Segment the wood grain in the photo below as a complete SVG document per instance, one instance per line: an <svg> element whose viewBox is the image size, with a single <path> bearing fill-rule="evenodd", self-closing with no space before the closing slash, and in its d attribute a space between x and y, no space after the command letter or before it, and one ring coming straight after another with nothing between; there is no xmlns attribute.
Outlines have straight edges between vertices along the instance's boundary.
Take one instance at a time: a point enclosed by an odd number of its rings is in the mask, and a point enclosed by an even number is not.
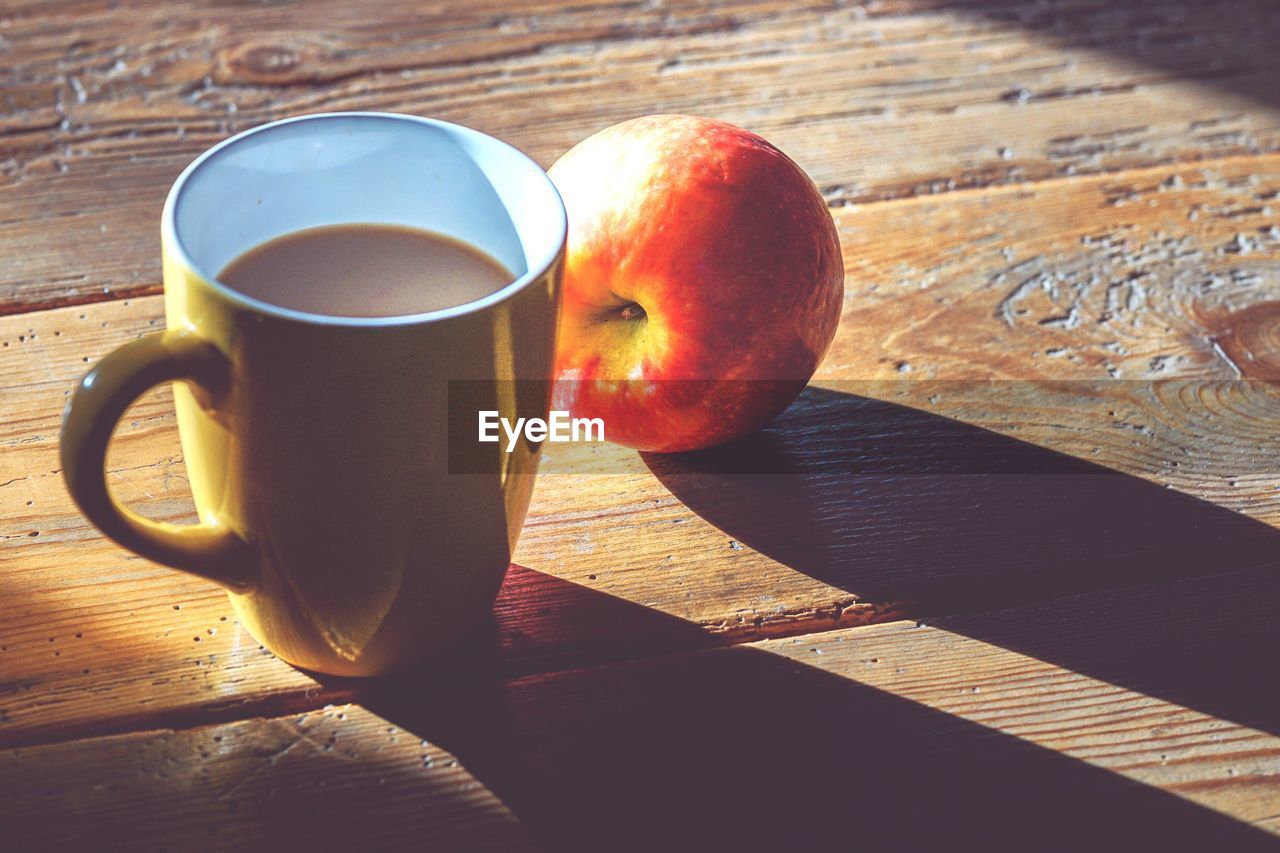
<svg viewBox="0 0 1280 853"><path fill-rule="evenodd" d="M814 388L770 430L722 451L663 458L609 450L602 460L549 454L511 576L498 601L496 634L504 671L519 674L895 619L982 610L1085 592L1273 565L1278 545L1274 383L1237 381L1210 336L1252 374L1272 364L1267 310L1276 293L1278 242L1265 233L1267 197L1280 185L1280 157L1225 161L1212 169L1173 167L1043 185L844 208L837 211L851 283L842 329ZM264 652L235 623L219 590L135 558L103 540L75 511L63 493L56 458L58 411L78 375L111 347L159 325L159 302L152 297L5 318L0 325L0 578L1 743L11 743L311 708L347 689L323 689ZM111 482L123 499L151 514L179 521L191 518L183 467L165 392L154 392L130 413L113 447ZM1036 286L1005 310L1023 282L1009 268L1031 261L1023 274ZM1079 323L1042 323L1075 310ZM1249 253L1231 250L1244 233Z"/></svg>
<svg viewBox="0 0 1280 853"><path fill-rule="evenodd" d="M710 3L498 3L383 4L372 19L360 6L340 2L202 5L156 1L123 12L108 5L40 2L9 3L0 19L0 190L5 204L0 219L0 311L12 313L159 291L158 215L167 186L197 153L230 133L285 115L326 110L371 109L412 112L462 122L511 140L547 166L578 140L621 119L653 112L694 112L734 121L765 135L794 156L836 205L1275 150L1280 139L1274 52L1280 21L1266 2L1137 2L1120 6L1084 0L1040 6L1009 0L994 3L882 2L861 5L744 0Z"/></svg>
<svg viewBox="0 0 1280 853"><path fill-rule="evenodd" d="M154 731L0 753L0 821L7 843L24 850L89 846L108 849L279 849L297 846L500 851L532 849L524 832L509 810L460 766L454 756L360 708L341 705L286 718L248 720L181 731Z"/></svg>
<svg viewBox="0 0 1280 853"><path fill-rule="evenodd" d="M1111 847L1150 833L1148 842L1195 850L1210 837L1230 848L1266 845L1234 826L1156 794L1162 791L1266 828L1280 790L1280 695L1272 682L1256 679L1251 649L1274 643L1279 628L1272 605L1280 576L1274 568L1230 576L1083 596L1034 606L921 623L902 622L761 642L735 648L528 678L513 683L492 703L506 709L469 727L432 712L428 698L406 684L398 696L368 700L413 731L437 732L482 779L496 789L529 827L573 848L599 846L619 824L636 827L626 844L640 850L677 829L691 841L761 849L788 839L799 845L844 838L853 826L861 844L919 849L952 837L981 837L987 849L1078 849L1085 838L1103 834ZM524 748L530 757L513 767L506 755Z"/></svg>
<svg viewBox="0 0 1280 853"><path fill-rule="evenodd" d="M78 841L95 831L117 838L128 806L157 816L137 837L159 843L217 829L219 841L268 843L288 826L321 838L353 838L368 827L372 841L406 842L416 837L491 846L511 830L506 812L448 760L454 757L505 802L542 847L559 850L651 850L676 837L683 846L750 850L855 840L876 849L924 849L952 838L981 839L984 849L1077 850L1090 839L1106 838L1106 847L1148 843L1175 850L1274 848L1274 808L1280 793L1280 691L1253 666L1256 649L1273 647L1280 634L1273 603L1280 587L1275 567L1200 579L1156 584L923 623L904 621L518 678L502 678L498 658L482 656L356 687L356 695L372 713L350 708L171 732L147 732L0 753L0 786L21 796L0 800L0 823Z"/></svg>
<svg viewBox="0 0 1280 853"><path fill-rule="evenodd" d="M1223 160L1214 165L1133 170L1113 176L1045 182L1036 186L958 195L950 200L915 199L860 207L840 217L847 272L846 311L839 340L820 369L819 378L996 379L1166 379L1182 377L1272 380L1280 378L1275 322L1280 315L1280 172L1274 155Z"/></svg>
<svg viewBox="0 0 1280 853"><path fill-rule="evenodd" d="M109 4L13 0L0 9L0 308L0 445L0 837L23 846L277 847L292 843L468 849L600 849L870 847L1273 849L1280 830L1280 695L1264 664L1278 642L1280 373L1280 20L1269 2L879 0L864 4L774 1L382 4L376 12L348 3ZM57 464L58 413L78 375L114 346L160 326L158 213L167 186L192 156L228 134L280 116L331 109L390 109L457 120L514 141L545 165L591 131L642 112L693 112L726 118L769 136L811 173L834 210L846 258L848 297L839 336L812 387L773 427L725 449L670 457L551 449L491 631L465 656L371 683L312 677L282 664L239 627L220 590L126 553L102 539L69 505ZM107 465L115 492L148 514L181 522L193 517L167 389L152 391L125 417Z"/></svg>

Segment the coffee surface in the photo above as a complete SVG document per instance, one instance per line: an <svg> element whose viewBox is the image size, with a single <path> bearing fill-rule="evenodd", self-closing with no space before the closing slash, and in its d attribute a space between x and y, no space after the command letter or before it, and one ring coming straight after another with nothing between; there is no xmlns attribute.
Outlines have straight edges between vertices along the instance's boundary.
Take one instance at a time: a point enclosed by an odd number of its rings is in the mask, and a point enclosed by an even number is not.
<svg viewBox="0 0 1280 853"><path fill-rule="evenodd" d="M487 296L515 279L502 264L478 248L435 232L404 226L380 224L343 224L310 228L277 237L240 255L219 273L218 280L240 292L276 306L338 317L377 317L415 314L465 304Z"/></svg>

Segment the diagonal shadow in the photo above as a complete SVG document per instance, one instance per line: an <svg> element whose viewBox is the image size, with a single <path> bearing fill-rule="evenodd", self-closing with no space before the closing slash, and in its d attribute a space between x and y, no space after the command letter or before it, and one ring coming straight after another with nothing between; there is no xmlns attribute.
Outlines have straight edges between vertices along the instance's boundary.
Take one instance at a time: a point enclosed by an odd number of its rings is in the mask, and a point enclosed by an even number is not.
<svg viewBox="0 0 1280 853"><path fill-rule="evenodd" d="M355 688L362 704L401 727L450 750L509 806L547 849L792 849L811 844L909 849L943 844L1012 850L1156 845L1175 850L1277 848L1274 837L1178 796L881 689L751 647L705 648L715 642L696 624L530 570L514 567L498 606L501 625L462 655ZM1274 604L1280 585L1275 556L1280 534L1258 522L1142 480L954 420L856 395L812 388L769 429L728 447L643 460L690 508L742 541L797 569L867 599L891 601L914 611L959 613L936 622L954 631L1225 719L1280 732L1280 688L1261 676L1280 636ZM512 662L545 645L563 618L579 637L585 619L611 657L638 641L638 652L703 650L512 678Z"/></svg>
<svg viewBox="0 0 1280 853"><path fill-rule="evenodd" d="M1169 850L1276 849L1277 839L1207 808L1025 741L872 687L764 651L740 646L514 679L504 678L504 645L494 633L453 661L442 661L361 687L361 703L403 729L452 751L476 777L502 799L546 850L793 850L819 844L837 849L928 849L934 845L991 850L1069 850L1156 846ZM696 626L650 609L540 574L550 598L580 598L580 604L660 633L701 634Z"/></svg>
<svg viewBox="0 0 1280 853"><path fill-rule="evenodd" d="M1280 104L1280 55L1274 48L1280 37L1280 19L1272 0L1085 0L1081 2L1047 3L1036 0L935 0L920 5L945 8L1026 30L1068 48L1108 52L1180 79L1193 80L1270 105ZM1010 89L1009 100L1054 99L1097 94L1096 88L1085 91L1042 91Z"/></svg>
<svg viewBox="0 0 1280 853"><path fill-rule="evenodd" d="M1028 614L950 617L936 622L957 632L1219 717L1280 735L1280 683L1259 677L1280 637L1274 594L1280 586L1280 530L1142 479L939 415L837 391L812 388L770 428L732 444L696 453L644 456L652 472L692 510L733 537L788 566L871 602L889 605L916 617L996 610L1022 603L1056 601ZM1075 608L1071 597L1082 593L1215 575L1211 598L1191 594L1193 587L1131 592L1127 619L1107 623ZM1001 394L1041 393L1030 383L1006 383L992 387ZM1241 571L1263 566L1263 581Z"/></svg>
<svg viewBox="0 0 1280 853"><path fill-rule="evenodd" d="M364 703L398 724L448 748L513 808L549 849L797 849L807 844L913 850L935 845L1001 850L1160 847L1176 850L1275 848L1274 839L1190 802L874 688L742 646L512 680L504 677L509 636L449 665L439 663L374 684ZM742 542L832 585L921 614L960 613L944 620L952 630L1226 719L1280 734L1280 687L1260 677L1280 635L1274 603L1280 580L1245 569L1280 563L1280 535L1265 525L1141 480L950 420L872 400L813 391L774 428L736 445L701 454L645 459L656 475L692 509ZM1280 104L1280 19L1269 0L1047 4L1030 0L940 0L935 4L1029 29L1068 46L1102 51L1270 104ZM637 636L670 638L671 649L709 644L696 625L537 573L526 573L522 586L557 603L548 618L570 610L600 625L617 625L616 642ZM1072 605L1092 590L1117 590L1132 617L1118 623ZM1011 90L1010 98L1050 99L1090 93Z"/></svg>

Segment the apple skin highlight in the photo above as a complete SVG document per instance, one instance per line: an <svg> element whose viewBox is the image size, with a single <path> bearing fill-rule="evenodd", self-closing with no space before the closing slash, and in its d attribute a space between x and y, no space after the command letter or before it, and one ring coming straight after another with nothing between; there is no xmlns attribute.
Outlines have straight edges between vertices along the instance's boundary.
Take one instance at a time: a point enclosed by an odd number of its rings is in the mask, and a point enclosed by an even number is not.
<svg viewBox="0 0 1280 853"><path fill-rule="evenodd" d="M716 446L762 427L790 405L812 376L834 337L843 301L845 271L833 218L811 180L789 157L757 135L723 122L683 115L656 115L625 121L591 136L566 153L548 172L563 197L570 220L557 361L557 404L578 417L602 417L609 440L641 450L673 452Z"/></svg>

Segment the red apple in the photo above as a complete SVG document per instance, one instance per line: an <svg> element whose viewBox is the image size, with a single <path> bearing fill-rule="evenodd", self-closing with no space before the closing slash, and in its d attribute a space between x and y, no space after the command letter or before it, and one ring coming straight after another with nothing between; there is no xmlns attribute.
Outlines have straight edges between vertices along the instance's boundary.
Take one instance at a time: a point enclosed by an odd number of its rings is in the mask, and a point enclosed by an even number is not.
<svg viewBox="0 0 1280 853"><path fill-rule="evenodd" d="M833 340L843 301L843 263L835 226L825 203L807 175L781 151L757 135L724 122L683 115L655 115L625 121L591 136L566 153L549 171L566 204L569 221L563 307L557 356L557 408L568 408L574 417L602 418L607 439L636 449L669 452L716 446L762 427L788 406L805 386Z"/></svg>

